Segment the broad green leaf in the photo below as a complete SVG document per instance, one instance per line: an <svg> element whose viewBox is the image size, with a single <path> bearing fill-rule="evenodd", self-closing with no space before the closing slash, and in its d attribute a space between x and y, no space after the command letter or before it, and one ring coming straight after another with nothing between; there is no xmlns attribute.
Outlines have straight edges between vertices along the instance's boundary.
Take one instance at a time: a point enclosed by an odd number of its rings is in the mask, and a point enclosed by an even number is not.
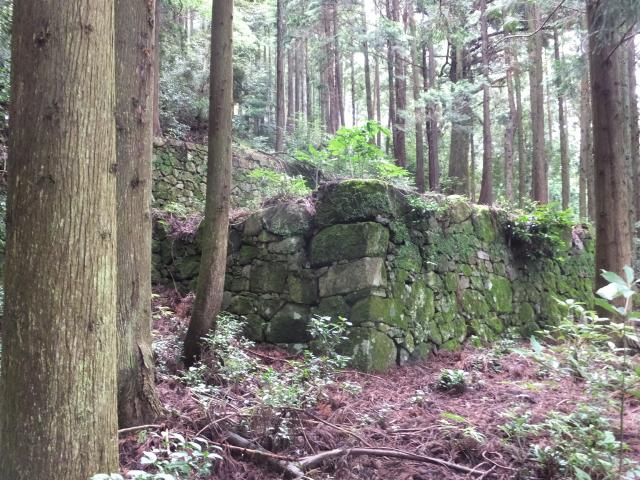
<svg viewBox="0 0 640 480"><path fill-rule="evenodd" d="M627 284L632 284L634 281L634 271L631 267L627 265L628 266L624 266L624 270L627 281Z"/></svg>
<svg viewBox="0 0 640 480"><path fill-rule="evenodd" d="M603 270L601 274L602 277L606 280L611 283L614 283L618 285L622 285L626 286L627 284L617 273Z"/></svg>
<svg viewBox="0 0 640 480"><path fill-rule="evenodd" d="M608 300L612 300L621 296L620 287L625 285L623 284L611 283L599 289L596 293L600 296Z"/></svg>

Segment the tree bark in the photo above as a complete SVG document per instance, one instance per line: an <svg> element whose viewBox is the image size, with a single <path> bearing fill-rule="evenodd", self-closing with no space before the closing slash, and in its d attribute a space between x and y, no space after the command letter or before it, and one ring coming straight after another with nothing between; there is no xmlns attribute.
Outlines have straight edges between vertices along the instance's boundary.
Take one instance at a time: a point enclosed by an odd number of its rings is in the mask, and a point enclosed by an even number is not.
<svg viewBox="0 0 640 480"><path fill-rule="evenodd" d="M506 65L507 65L506 76L507 94L509 110L509 116L507 125L505 126L504 155L504 179L505 197L510 202L514 201L513 179L514 151L514 141L515 137L517 112L514 94L513 77L513 64L511 48L509 45L505 47Z"/></svg>
<svg viewBox="0 0 640 480"><path fill-rule="evenodd" d="M363 41L362 46L364 58L365 95L366 96L367 118L369 120L373 120L375 115L374 110L374 105L372 96L371 79L371 72L369 54L369 49L367 37L367 29L365 7L364 1L363 0L361 13L362 19L362 27Z"/></svg>
<svg viewBox="0 0 640 480"><path fill-rule="evenodd" d="M394 59L394 68L395 106L395 120L393 124L393 142L394 156L397 166L406 167L406 135L405 131L406 99L406 60L399 45L394 45L395 50ZM402 25L401 21L400 0L391 0L393 20L400 25Z"/></svg>
<svg viewBox="0 0 640 480"><path fill-rule="evenodd" d="M85 480L96 473L117 471L116 296L117 292L116 251L116 165L114 108L114 32L113 3L105 0L85 1L21 0L13 6L10 158L5 279L5 314L2 324L2 356L0 406L0 478Z"/></svg>
<svg viewBox="0 0 640 480"><path fill-rule="evenodd" d="M213 0L212 13L209 124L207 179L205 214L202 230L202 251L196 296L192 312L191 321L186 335L184 352L185 364L190 366L201 357L203 338L213 329L222 304L226 263L230 200L231 178L231 143L233 107L233 72L232 65L233 57L232 34L233 0Z"/></svg>
<svg viewBox="0 0 640 480"><path fill-rule="evenodd" d="M410 12L409 18L411 37L412 35L412 82L414 106L415 124L416 162L416 185L418 192L423 193L425 189L424 160L423 120L425 114L420 99L420 93L423 83L420 78L420 71L416 33L416 27L413 12Z"/></svg>
<svg viewBox="0 0 640 480"><path fill-rule="evenodd" d="M380 83L380 69L379 60L377 56L375 58L374 83L374 90L375 96L374 95L375 104L376 116L376 120L380 125L382 121L381 112L381 106ZM381 134L379 131L376 138L376 143L379 148L382 148Z"/></svg>
<svg viewBox="0 0 640 480"><path fill-rule="evenodd" d="M339 116L339 126L345 126L345 112L344 95L343 82L342 53L340 48L339 27L339 10L338 8L339 0L332 0L333 4L332 19L334 51L335 83L337 99L337 103Z"/></svg>
<svg viewBox="0 0 640 480"><path fill-rule="evenodd" d="M514 73L513 77L515 92L516 107L515 116L515 126L517 134L518 152L518 202L520 206L523 206L524 201L527 196L527 158L525 150L525 134L523 124L523 105L521 95L522 88L521 83L521 68L518 61L516 48L511 48Z"/></svg>
<svg viewBox="0 0 640 480"><path fill-rule="evenodd" d="M629 101L629 116L631 169L631 189L633 201L631 205L634 209L635 214L634 221L640 221L640 169L639 120L636 71L636 54L635 37L633 36L627 41L628 71L628 79L630 96Z"/></svg>
<svg viewBox="0 0 640 480"><path fill-rule="evenodd" d="M426 104L426 134L428 147L429 185L430 190L435 191L439 189L440 170L439 159L439 146L440 134L438 124L438 114L436 105L432 100ZM425 50L423 53L423 79L425 86L425 92L436 87L436 62L434 49L432 40L427 37ZM428 54L428 64L426 58L426 54Z"/></svg>
<svg viewBox="0 0 640 480"><path fill-rule="evenodd" d="M276 24L276 129L275 148L276 152L280 152L284 151L285 119L285 82L284 78L285 72L284 31L285 27L284 20L284 0L277 0L276 11L276 15L277 19Z"/></svg>
<svg viewBox="0 0 640 480"><path fill-rule="evenodd" d="M591 215L591 209L593 206L593 193L590 185L592 182L593 160L591 138L591 117L590 94L588 71L586 71L582 78L580 90L581 95L580 100L580 171L579 194L579 215L581 219L593 218Z"/></svg>
<svg viewBox="0 0 640 480"><path fill-rule="evenodd" d="M479 203L489 205L493 204L493 150L492 141L490 103L489 51L488 28L486 14L487 5L486 0L480 0L482 49L482 57L484 81L483 90L483 168Z"/></svg>
<svg viewBox="0 0 640 480"><path fill-rule="evenodd" d="M160 30L162 22L162 0L156 0L155 5L154 37L153 54L153 73L154 77L153 90L153 135L156 137L162 137L162 130L160 120L159 94L160 92L160 62L161 58L160 43Z"/></svg>
<svg viewBox="0 0 640 480"><path fill-rule="evenodd" d="M556 74L556 84L558 99L558 116L560 136L561 181L562 185L562 209L568 209L570 204L570 170L568 146L568 138L565 108L565 99L561 89L562 89L561 67ZM554 32L554 59L557 65L560 67L561 58L559 41L557 29Z"/></svg>
<svg viewBox="0 0 640 480"><path fill-rule="evenodd" d="M155 391L153 356L151 348L151 193L153 82L153 57L154 25L154 2L145 0L115 0L116 67L115 72L116 89L117 201L118 222L117 231L118 282L117 313L118 343L118 418L120 428L151 423L160 415L162 408Z"/></svg>
<svg viewBox="0 0 640 480"><path fill-rule="evenodd" d="M287 107L286 105L287 113L286 128L289 133L292 133L294 129L295 119L295 92L294 88L295 82L295 58L292 49L292 45L290 45L287 54Z"/></svg>
<svg viewBox="0 0 640 480"><path fill-rule="evenodd" d="M356 101L356 91L355 72L355 68L354 53L352 52L350 56L350 69L351 91L351 102L352 126L356 125L357 110Z"/></svg>
<svg viewBox="0 0 640 480"><path fill-rule="evenodd" d="M452 120L449 159L449 168L448 175L452 183L449 193L469 195L469 148L472 112L467 94L463 92L456 92L452 107L456 113L456 118ZM452 46L450 78L453 84L465 78L465 56L461 46Z"/></svg>
<svg viewBox="0 0 640 480"><path fill-rule="evenodd" d="M631 226L629 222L629 195L624 146L624 109L620 84L620 58L624 49L618 48L621 33L608 31L602 23L602 9L606 5L596 0L587 0L587 13L589 37L589 57L592 105L594 160L594 173L598 180L598 187L595 191L596 225L596 287L602 286L605 282L600 275L602 269L623 275L623 266L631 264Z"/></svg>
<svg viewBox="0 0 640 480"><path fill-rule="evenodd" d="M387 53L388 93L388 126L392 131L392 142L395 142L395 135L393 135L393 131L395 131L396 111L395 91L394 82L394 65L395 53L391 39L388 36L386 44L387 48ZM386 15L389 20L393 20L392 0L386 0ZM386 143L386 151L389 152L389 139L387 136Z"/></svg>
<svg viewBox="0 0 640 480"><path fill-rule="evenodd" d="M541 23L538 5L534 2L527 8L529 28L532 33L529 43L530 67L529 71L531 108L532 138L532 199L542 203L548 203L548 167L545 149L544 106L543 73L542 50L543 46L542 32L538 31Z"/></svg>

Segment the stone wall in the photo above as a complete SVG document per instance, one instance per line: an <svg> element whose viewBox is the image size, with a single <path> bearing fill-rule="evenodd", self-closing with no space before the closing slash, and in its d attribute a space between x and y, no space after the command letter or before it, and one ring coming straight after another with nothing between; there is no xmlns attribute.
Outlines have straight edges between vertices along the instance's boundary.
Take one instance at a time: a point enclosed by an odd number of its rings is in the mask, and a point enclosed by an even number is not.
<svg viewBox="0 0 640 480"><path fill-rule="evenodd" d="M454 349L472 334L489 341L511 326L526 334L559 318L561 310L554 298L591 299L593 268L592 240L582 228L566 232L566 247L557 259L510 240L506 232L507 218L504 212L470 204L460 196L425 198L397 190L381 182L354 180L322 186L312 200L277 205L257 212L231 226L224 308L247 318L247 333L255 340L287 345L308 342L307 323L312 314L347 317L353 325L343 350L353 355L355 365L365 370L383 370L411 359L423 358L436 349ZM185 289L193 288L198 266L198 238L171 239L163 226L157 226L154 249L158 278L168 278Z"/></svg>
<svg viewBox="0 0 640 480"><path fill-rule="evenodd" d="M188 210L201 210L204 204L206 190L207 146L198 144L168 139L155 138L154 142L153 187L153 206L160 209L170 203L180 204ZM246 174L251 170L259 167L282 171L284 166L273 157L250 149L234 146L233 153L233 170L232 203L233 207L251 207L259 204L262 199L259 182L248 180Z"/></svg>

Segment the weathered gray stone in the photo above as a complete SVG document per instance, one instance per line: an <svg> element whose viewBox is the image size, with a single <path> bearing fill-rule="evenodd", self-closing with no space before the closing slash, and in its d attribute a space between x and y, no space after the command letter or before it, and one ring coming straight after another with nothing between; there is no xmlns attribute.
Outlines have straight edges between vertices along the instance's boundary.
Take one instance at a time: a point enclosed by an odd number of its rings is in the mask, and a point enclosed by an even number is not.
<svg viewBox="0 0 640 480"><path fill-rule="evenodd" d="M309 307L303 305L287 304L273 316L268 326L266 336L267 341L274 343L301 343L308 342L311 338L308 329L310 316Z"/></svg>
<svg viewBox="0 0 640 480"><path fill-rule="evenodd" d="M354 292L368 288L386 286L386 271L383 259L379 258L366 257L346 264L340 264L330 267L326 274L321 277L319 281L319 289L321 297L326 297Z"/></svg>
<svg viewBox="0 0 640 480"><path fill-rule="evenodd" d="M275 292L280 293L284 291L285 286L288 273L284 265L280 263L261 263L252 265L250 276L250 285L251 291L260 293L267 292Z"/></svg>
<svg viewBox="0 0 640 480"><path fill-rule="evenodd" d="M263 220L264 226L268 231L277 235L284 235L286 236L302 234L308 231L311 225L311 215L306 206L302 204L288 203L271 207L264 211Z"/></svg>
<svg viewBox="0 0 640 480"><path fill-rule="evenodd" d="M327 227L314 236L311 242L310 257L312 266L328 265L339 260L348 260L367 257L385 256L389 239L389 230L378 223L372 222L363 222L352 224L340 224Z"/></svg>

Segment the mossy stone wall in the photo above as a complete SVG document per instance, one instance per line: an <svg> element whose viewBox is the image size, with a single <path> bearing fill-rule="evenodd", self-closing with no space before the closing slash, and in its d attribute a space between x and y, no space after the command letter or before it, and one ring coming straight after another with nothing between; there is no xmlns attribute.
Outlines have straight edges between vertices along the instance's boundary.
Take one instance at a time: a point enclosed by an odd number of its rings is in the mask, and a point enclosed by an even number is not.
<svg viewBox="0 0 640 480"><path fill-rule="evenodd" d="M161 208L172 202L183 206L188 210L199 210L203 208L206 191L207 146L188 142L157 138L154 141L153 178L153 207ZM260 185L255 181L248 181L247 174L250 170L260 167L281 170L281 164L271 157L252 150L234 147L233 154L233 170L232 203L233 207L246 207L258 204L261 199Z"/></svg>
<svg viewBox="0 0 640 480"><path fill-rule="evenodd" d="M311 200L282 204L256 212L231 226L229 240L228 274L226 280L225 309L247 318L247 332L254 340L287 344L308 342L307 324L311 315L345 316L354 324L342 349L353 356L355 366L367 371L383 371L394 365L421 358L436 350L456 348L472 334L487 342L498 337L508 328L516 328L524 335L558 320L563 313L555 298L570 298L590 302L593 273L593 243L588 232L581 228L567 232L566 248L554 259L511 247L505 232L506 213L470 203L456 196L414 200L414 196L377 181L352 180L323 186ZM185 289L194 288L199 256L198 239L172 240L157 226L155 248L156 278L171 280Z"/></svg>

